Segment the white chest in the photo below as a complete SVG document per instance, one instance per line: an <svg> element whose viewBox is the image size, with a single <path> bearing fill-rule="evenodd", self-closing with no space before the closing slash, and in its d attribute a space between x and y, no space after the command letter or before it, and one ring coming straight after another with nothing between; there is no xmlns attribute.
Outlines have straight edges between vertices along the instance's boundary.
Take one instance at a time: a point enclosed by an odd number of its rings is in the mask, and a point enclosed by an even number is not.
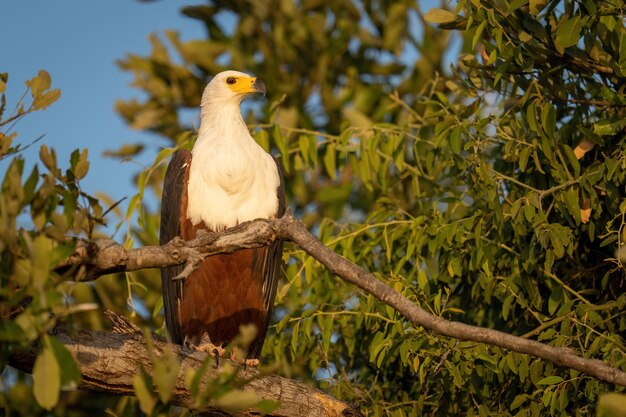
<svg viewBox="0 0 626 417"><path fill-rule="evenodd" d="M188 200L187 215L195 225L203 221L207 227L213 230L221 230L249 220L272 217L277 213L278 207L277 189L281 183L275 161L253 141L251 137L236 141L230 140L198 141L193 150L188 187Z"/></svg>

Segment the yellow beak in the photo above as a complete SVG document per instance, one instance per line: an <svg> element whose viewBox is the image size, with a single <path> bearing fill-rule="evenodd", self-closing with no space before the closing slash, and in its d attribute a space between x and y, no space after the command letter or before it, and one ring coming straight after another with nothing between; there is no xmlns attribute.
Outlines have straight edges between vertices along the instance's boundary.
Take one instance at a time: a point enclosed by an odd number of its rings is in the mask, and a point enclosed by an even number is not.
<svg viewBox="0 0 626 417"><path fill-rule="evenodd" d="M265 95L266 89L264 82L260 78L252 77L238 77L235 83L230 86L231 90L237 93L241 94L260 93Z"/></svg>

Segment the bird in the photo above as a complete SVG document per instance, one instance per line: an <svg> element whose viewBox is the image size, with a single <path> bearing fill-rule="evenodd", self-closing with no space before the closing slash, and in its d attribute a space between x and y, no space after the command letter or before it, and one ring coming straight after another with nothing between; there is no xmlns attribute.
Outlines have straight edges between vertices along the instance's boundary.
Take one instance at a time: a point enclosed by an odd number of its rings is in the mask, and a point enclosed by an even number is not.
<svg viewBox="0 0 626 417"><path fill-rule="evenodd" d="M172 156L164 178L161 206L160 244L164 244L177 237L187 240L193 239L200 230L219 232L243 222L260 218L280 218L285 212L285 195L282 171L277 161L254 141L242 117L240 106L242 101L251 94L265 94L266 88L262 80L242 72L229 70L215 75L207 85L202 95L198 135L191 151L179 150ZM161 274L165 322L169 336L174 343L191 346L215 354L218 362L225 346L239 335L240 326L255 326L256 334L248 347L246 364L257 365L271 317L282 259L283 242L277 238L267 246L251 249L242 249L230 254L218 254L204 258L199 267L185 278L177 279L184 266L162 268Z"/></svg>

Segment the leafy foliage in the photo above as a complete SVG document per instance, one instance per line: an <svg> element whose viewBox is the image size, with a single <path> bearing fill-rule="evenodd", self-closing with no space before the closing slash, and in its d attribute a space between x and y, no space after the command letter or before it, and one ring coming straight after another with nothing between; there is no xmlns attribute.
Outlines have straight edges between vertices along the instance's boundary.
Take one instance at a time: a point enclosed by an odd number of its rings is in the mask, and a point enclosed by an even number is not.
<svg viewBox="0 0 626 417"><path fill-rule="evenodd" d="M141 126L189 147L179 109L197 105L208 75L229 67L245 69L265 78L270 98L263 108L265 124L252 124L258 143L278 153L288 174L287 185L291 204L329 247L370 270L424 308L442 317L494 328L579 352L623 367L625 353L624 268L614 251L624 244L624 97L624 59L621 3L516 1L510 2L456 2L454 10L434 9L425 13L413 2L276 2L271 8L236 1L189 7L182 11L207 26L207 40L180 41L175 33L166 33L171 48L153 36L153 53L145 57L129 56L121 65L132 72L149 99L117 104L131 125L149 119L159 123ZM295 247L288 255L285 283L279 288L277 326L266 342L265 353L285 365L284 371L315 381L339 397L365 405L372 415L589 415L600 394L615 388L534 358L468 342L448 340L411 327L392 309L338 281ZM448 73L443 61L455 39L461 40L458 61ZM356 19L360 24L358 32L346 28ZM232 31L221 22L232 18ZM159 117L144 119L144 111Z"/></svg>
<svg viewBox="0 0 626 417"><path fill-rule="evenodd" d="M60 274L52 270L57 263L71 254L78 236L91 237L97 224L102 223L103 211L97 199L81 191L80 181L86 174L89 166L87 150L73 152L67 169L63 171L58 165L55 151L42 145L39 153L41 164L34 165L30 173L25 176L25 162L20 153L25 147L20 144L14 145L17 134L13 129L17 123L29 113L45 109L61 95L59 89L51 89L51 76L43 70L25 84L32 100L28 105L23 101L17 103L12 114L0 119L1 160L6 166L0 197L0 311L0 362L4 371L8 357L30 347L34 343L39 342L40 349L33 368L33 386L32 393L21 381L12 385L10 390L1 392L0 402L7 412L20 412L25 415L35 415L38 406L49 410L59 405L61 388L75 388L81 380L80 372L70 353L54 336L46 335L59 321L70 320L76 313L95 309L93 304L65 301L75 296L74 286L66 283L69 278L79 280L85 271L73 270ZM5 90L9 75L2 73L0 86L2 110L6 108Z"/></svg>
<svg viewBox="0 0 626 417"><path fill-rule="evenodd" d="M270 93L265 103L250 103L248 120L258 144L278 155L286 171L288 201L327 246L372 272L420 306L441 317L500 330L572 350L585 357L600 359L626 371L626 287L623 260L614 254L626 241L626 200L625 113L626 48L622 1L456 1L451 9L422 10L417 2L376 0L356 1L249 2L239 0L184 7L183 13L206 27L207 38L183 42L175 31L151 37L153 48L149 56L128 55L119 65L136 76L134 84L147 98L117 103L118 111L131 127L151 131L173 146L159 151L152 166L137 175L138 192L124 211L114 210L125 223L127 246L157 243L158 215L149 202L150 192L159 196L166 162L175 149L191 146L195 135L186 110L196 109L208 77L225 68L238 68L263 77ZM399 314L367 294L341 282L296 247L289 248L285 257L285 279L278 289L275 325L270 330L262 355L286 376L295 376L361 406L372 416L464 415L497 416L590 415L617 412L624 399L618 394L600 395L618 388L532 357L474 343L447 339L409 325ZM78 182L87 172L87 152L75 152L65 173L58 167L54 151L42 148L43 176L37 168L23 181L24 161L15 156L6 172L0 204L2 293L1 316L2 358L38 339L62 317L96 329L103 326L100 312L72 315L92 302L119 312L128 309L139 324L162 330L157 272L149 271L69 286L49 268L74 247L67 235L91 236L104 214L98 202L81 191ZM105 402L114 415L164 414L176 365L166 357L155 361L155 370L136 376L137 401ZM52 336L44 336L33 387L37 401L46 409L65 399L56 388L76 382L75 374L65 370L68 359ZM257 400L240 391L229 373L202 393L197 390L201 369L186 378L199 401L218 398L226 405ZM4 408L33 414L32 393L21 381L2 396ZM126 159L145 149L147 144L131 144L109 155ZM49 94L49 78L29 83L33 96ZM47 375L54 385L41 392L38 375ZM4 155L20 151L5 144L6 129L0 137ZM8 77L0 76L0 94ZM19 309L28 296L34 301ZM23 217L29 226L16 226ZM38 106L52 99L38 98ZM270 411L272 404L256 405Z"/></svg>

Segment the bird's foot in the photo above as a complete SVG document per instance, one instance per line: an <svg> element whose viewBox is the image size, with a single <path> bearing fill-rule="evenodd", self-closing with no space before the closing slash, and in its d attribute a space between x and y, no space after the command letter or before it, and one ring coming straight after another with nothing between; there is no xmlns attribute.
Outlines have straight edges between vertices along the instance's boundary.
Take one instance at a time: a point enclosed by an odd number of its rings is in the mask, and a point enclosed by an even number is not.
<svg viewBox="0 0 626 417"><path fill-rule="evenodd" d="M225 355L225 349L221 345L217 346L210 342L205 342L207 343L202 343L196 346L191 345L196 349L203 352L207 352L211 356L215 357L215 367L218 368L219 366L219 358Z"/></svg>
<svg viewBox="0 0 626 417"><path fill-rule="evenodd" d="M247 358L243 360L240 359L235 351L230 352L230 360L234 362L237 362L243 364L244 368L251 367L257 367L261 364L260 363L259 359L253 358Z"/></svg>
<svg viewBox="0 0 626 417"><path fill-rule="evenodd" d="M247 367L257 367L261 364L260 363L259 359L258 359L249 358L244 361L244 366Z"/></svg>
<svg viewBox="0 0 626 417"><path fill-rule="evenodd" d="M202 344L197 346L196 349L210 354L213 356L223 356L225 352L225 350L222 346L218 346L211 343L205 343L207 344Z"/></svg>

